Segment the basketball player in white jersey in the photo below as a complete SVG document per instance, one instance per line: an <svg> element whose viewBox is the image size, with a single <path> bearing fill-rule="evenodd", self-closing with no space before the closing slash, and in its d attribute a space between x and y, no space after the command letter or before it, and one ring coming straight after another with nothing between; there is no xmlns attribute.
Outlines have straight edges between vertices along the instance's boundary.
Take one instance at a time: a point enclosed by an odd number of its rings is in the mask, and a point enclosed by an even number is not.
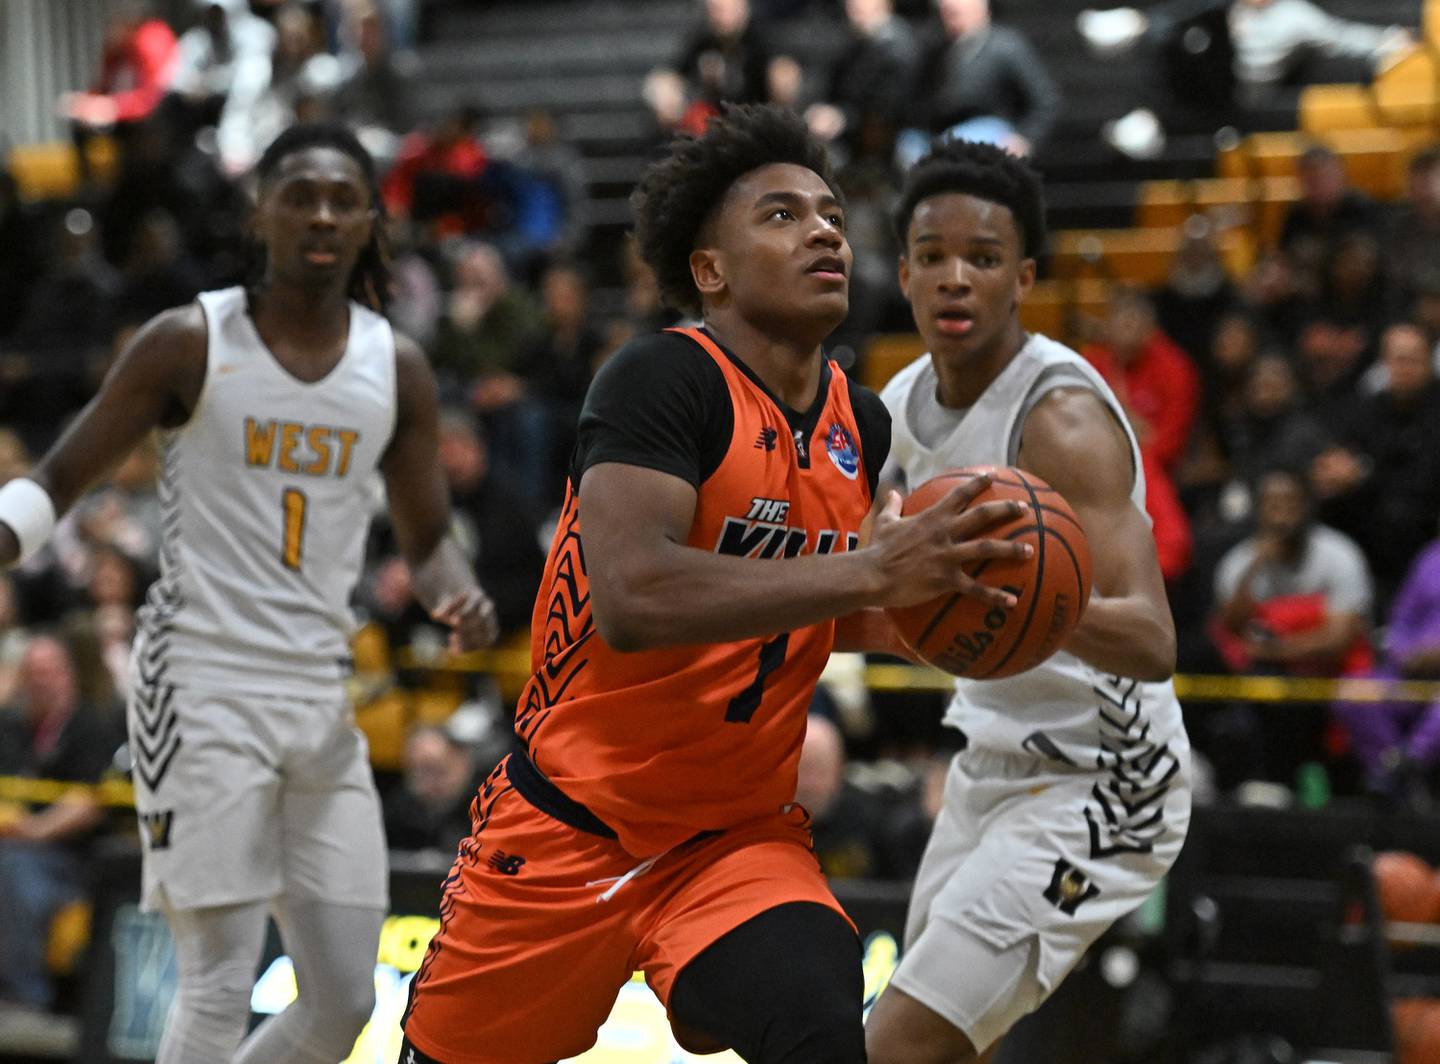
<svg viewBox="0 0 1440 1064"><path fill-rule="evenodd" d="M1083 523L1093 555L1093 592L1080 624L1059 654L1012 679L958 682L945 718L966 740L949 771L943 804L914 885L901 964L867 1021L870 1064L946 1064L991 1059L1003 1033L1052 993L1102 931L1145 900L1178 855L1189 821L1189 749L1172 684L1175 636L1147 516L1138 445L1114 394L1082 358L1057 342L1022 330L1017 311L1034 281L1037 255L1045 239L1040 179L1026 164L994 147L958 142L938 146L909 173L896 218L903 245L899 278L929 352L897 375L881 393L893 421L890 468L912 488L948 468L970 465L1019 466L1061 491Z"/></svg>
<svg viewBox="0 0 1440 1064"><path fill-rule="evenodd" d="M450 504L438 462L435 385L422 353L373 309L386 282L374 164L354 136L338 125L295 126L276 139L257 165L256 268L248 286L210 292L149 322L118 360L97 395L29 478L0 488L0 565L30 555L84 490L152 431L160 428L163 453L161 575L142 610L132 663L129 727L144 855L142 904L164 911L175 937L179 983L158 1056L160 1064L312 1062L330 1064L346 1056L373 1008L373 971L387 898L386 845L365 744L342 692L350 627L349 598L360 571L376 470L383 475L395 528L421 601L452 628L455 648L486 646L496 635L494 610L448 532ZM268 912L274 914L298 978L298 1000L241 1044Z"/></svg>

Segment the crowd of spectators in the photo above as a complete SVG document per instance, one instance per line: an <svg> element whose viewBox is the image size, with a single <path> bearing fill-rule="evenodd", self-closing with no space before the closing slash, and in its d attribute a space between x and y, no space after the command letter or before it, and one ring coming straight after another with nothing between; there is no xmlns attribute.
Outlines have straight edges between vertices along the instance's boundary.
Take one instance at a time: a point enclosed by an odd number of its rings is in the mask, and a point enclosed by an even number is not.
<svg viewBox="0 0 1440 1064"><path fill-rule="evenodd" d="M392 278L389 315L430 354L444 401L440 446L461 537L511 639L523 638L543 563L548 522L562 499L576 416L595 368L628 337L672 323L652 278L626 243L615 261L594 262L583 159L543 110L507 126L466 105L423 124L407 114L406 59L390 42L402 5L200 0L192 24L170 28L137 2L117 6L93 86L60 101L81 150L105 132L119 151L113 174L82 165L78 193L62 202L26 204L14 179L0 169L0 482L22 473L85 401L118 348L153 313L246 276L244 172L273 133L293 120L334 115L360 128L382 167ZM1119 393L1140 438L1162 568L1173 596L1184 671L1440 679L1440 453L1431 434L1440 420L1440 148L1415 155L1404 201L1379 205L1350 186L1340 158L1318 145L1300 160L1301 198L1245 277L1226 272L1210 222L1193 218L1165 285L1115 289L1106 314L1070 337ZM888 208L906 152L935 134L983 137L1025 154L1045 144L1061 103L1036 51L978 0L892 6L891 0L844 0L848 39L833 68L809 70L768 43L766 14L743 0L705 0L693 37L644 86L657 137L699 128L723 100L770 99L801 108L840 161L856 258L851 317L835 339L861 353L873 333L910 327L894 285ZM0 773L92 780L112 765L95 747L116 742L133 612L156 573L159 526L154 448L141 448L61 523L50 547L0 582ZM855 695L844 713L817 702L800 781L823 863L833 875L907 875L917 862L944 774L936 695ZM1258 778L1291 785L1304 762L1327 763L1343 783L1398 801L1426 801L1440 767L1440 709L1420 704L1340 705L1277 715L1239 703L1187 708L1196 744L1226 791ZM499 748L447 724L410 734L386 800L396 845L444 849L463 824L466 797ZM0 891L28 891L6 911L64 903L45 883L95 831L97 812L69 809L65 820L0 806ZM356 609L392 649L437 641L383 522L376 526ZM3 998L48 1000L5 950ZM857 785L854 756L901 758L909 771ZM592 305L593 269L616 279L605 311ZM46 840L17 871L10 838ZM504 709L491 693L484 735L504 733Z"/></svg>

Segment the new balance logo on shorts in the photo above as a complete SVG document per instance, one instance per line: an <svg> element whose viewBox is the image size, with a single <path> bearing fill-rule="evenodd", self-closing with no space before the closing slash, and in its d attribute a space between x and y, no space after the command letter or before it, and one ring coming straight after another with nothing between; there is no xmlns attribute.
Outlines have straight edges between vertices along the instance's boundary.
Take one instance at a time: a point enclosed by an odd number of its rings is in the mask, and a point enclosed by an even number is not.
<svg viewBox="0 0 1440 1064"><path fill-rule="evenodd" d="M1085 873L1063 858L1057 858L1049 887L1044 892L1044 897L1051 903L1067 915L1073 916L1081 904L1099 894L1101 890L1089 881Z"/></svg>
<svg viewBox="0 0 1440 1064"><path fill-rule="evenodd" d="M525 863L525 858L521 856L506 855L503 851L497 851L490 856L488 863L491 868L505 875L513 876L518 874Z"/></svg>

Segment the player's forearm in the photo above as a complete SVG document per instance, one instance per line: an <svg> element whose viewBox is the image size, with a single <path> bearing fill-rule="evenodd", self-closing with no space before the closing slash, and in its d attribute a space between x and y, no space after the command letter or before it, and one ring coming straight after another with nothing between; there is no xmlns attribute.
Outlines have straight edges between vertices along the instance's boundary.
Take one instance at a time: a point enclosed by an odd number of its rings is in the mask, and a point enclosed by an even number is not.
<svg viewBox="0 0 1440 1064"><path fill-rule="evenodd" d="M20 835L28 841L43 842L63 841L87 832L99 824L104 816L104 810L91 796L77 792L22 820L18 826Z"/></svg>
<svg viewBox="0 0 1440 1064"><path fill-rule="evenodd" d="M868 550L776 560L757 560L718 555L675 543L621 573L591 572L592 608L599 635L616 650L637 651L675 645L724 642L773 635L845 615L873 605L881 580Z"/></svg>
<svg viewBox="0 0 1440 1064"><path fill-rule="evenodd" d="M903 658L917 664L925 664L904 642L884 609L870 608L839 618L836 624L834 652L879 653Z"/></svg>
<svg viewBox="0 0 1440 1064"><path fill-rule="evenodd" d="M446 534L441 537L431 550L419 557L406 557L411 569L411 584L416 599L429 611L434 612L445 603L478 587L478 583L469 559L452 536Z"/></svg>
<svg viewBox="0 0 1440 1064"><path fill-rule="evenodd" d="M1080 622L1065 645L1068 652L1108 674L1123 676L1149 682L1159 682L1172 677L1175 668L1176 642L1173 622L1167 610L1154 609L1146 599L1137 596L1108 598L1093 593Z"/></svg>

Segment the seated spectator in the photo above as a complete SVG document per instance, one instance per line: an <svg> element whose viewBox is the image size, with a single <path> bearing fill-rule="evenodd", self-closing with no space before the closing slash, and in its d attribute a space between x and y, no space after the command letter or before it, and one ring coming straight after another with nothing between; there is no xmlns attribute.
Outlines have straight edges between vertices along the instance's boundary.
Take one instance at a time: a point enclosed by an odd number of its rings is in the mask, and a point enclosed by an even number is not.
<svg viewBox="0 0 1440 1064"><path fill-rule="evenodd" d="M416 851L440 850L450 855L471 830L469 809L481 780L472 750L442 727L420 726L411 731L404 745L402 782L386 796L382 807L387 841L391 850Z"/></svg>
<svg viewBox="0 0 1440 1064"><path fill-rule="evenodd" d="M950 751L937 751L928 756L921 765L919 781L914 793L896 807L886 816L881 835L884 858L884 878L908 882L913 881L933 832L934 825L942 807L945 785L955 755Z"/></svg>
<svg viewBox="0 0 1440 1064"><path fill-rule="evenodd" d="M129 255L122 267L120 288L116 301L116 321L119 326L139 325L165 310L190 302L199 293L203 270L188 254L178 223L171 212L156 207L140 219L132 239Z"/></svg>
<svg viewBox="0 0 1440 1064"><path fill-rule="evenodd" d="M1239 295L1229 279L1215 242L1215 227L1205 216L1193 215L1183 226L1183 242L1173 258L1166 284L1152 294L1159 328L1197 362L1203 364L1223 315L1239 305Z"/></svg>
<svg viewBox="0 0 1440 1064"><path fill-rule="evenodd" d="M995 143L1016 155L1029 155L1043 146L1053 129L1060 111L1060 96L1042 58L1018 31L992 23L989 0L936 0L943 35L922 57L913 97L912 129L899 147L903 167L914 163L933 135Z"/></svg>
<svg viewBox="0 0 1440 1064"><path fill-rule="evenodd" d="M815 853L826 876L830 878L863 878L878 874L881 811L875 799L845 779L846 756L843 736L834 721L827 716L810 712L798 767L796 802L809 812Z"/></svg>
<svg viewBox="0 0 1440 1064"><path fill-rule="evenodd" d="M18 182L10 171L0 166L0 343L9 336L20 323L30 289L42 270L42 261L37 234L37 219L33 210L22 201Z"/></svg>
<svg viewBox="0 0 1440 1064"><path fill-rule="evenodd" d="M1279 238L1279 247L1286 253L1295 269L1303 275L1300 283L1302 291L1318 293L1323 282L1327 265L1334 256L1341 237L1358 230L1378 235L1382 229L1380 212L1372 200L1351 186L1340 157L1327 147L1317 145L1308 149L1299 159L1298 174L1301 185L1301 198L1288 210Z"/></svg>
<svg viewBox="0 0 1440 1064"><path fill-rule="evenodd" d="M462 548L469 554L478 580L495 604L503 639L524 631L528 624L545 565L545 555L539 544L539 520L532 511L529 495L492 469L484 435L474 416L465 410L450 409L443 412L440 420L439 457L449 485L457 524L455 535Z"/></svg>
<svg viewBox="0 0 1440 1064"><path fill-rule="evenodd" d="M287 127L301 120L302 113L328 102L342 74L339 60L325 51L322 30L314 11L293 0L282 0L272 18L276 33L269 84L251 109L251 123L248 129L234 128L234 135L228 146L230 166L236 171L248 170L273 140Z"/></svg>
<svg viewBox="0 0 1440 1064"><path fill-rule="evenodd" d="M342 30L341 73L332 101L336 116L352 127L379 164L387 163L395 157L400 131L408 129L406 78L393 54L384 19L371 0L359 0L344 7L346 17Z"/></svg>
<svg viewBox="0 0 1440 1064"><path fill-rule="evenodd" d="M106 814L90 792L81 787L49 805L13 809L0 819L0 909L6 916L0 923L0 1002L44 1010L53 1003L54 990L45 963L45 948L51 920L66 903L84 898L90 870L86 861L87 845ZM65 645L53 637L39 636L31 640L21 661L17 702L0 714L0 774L84 784L97 783L110 765L120 741L118 722L107 718L80 699L73 659Z"/></svg>
<svg viewBox="0 0 1440 1064"><path fill-rule="evenodd" d="M1332 258L1326 263L1319 300L1305 309L1296 342L1302 378L1307 389L1312 410L1326 422L1346 417L1362 379L1372 366L1387 317L1387 288L1381 271L1379 241L1373 233L1355 230L1338 239Z"/></svg>
<svg viewBox="0 0 1440 1064"><path fill-rule="evenodd" d="M848 160L877 151L888 161L897 133L911 103L911 83L918 55L916 39L907 22L894 14L892 0L845 0L847 44L829 69L823 101L808 108L805 116L813 133L840 150Z"/></svg>
<svg viewBox="0 0 1440 1064"><path fill-rule="evenodd" d="M1415 298L1422 277L1440 275L1440 147L1432 147L1416 154L1409 163L1406 200L1394 215L1386 236L1384 256L1396 289L1396 301L1399 306L1407 306Z"/></svg>
<svg viewBox="0 0 1440 1064"><path fill-rule="evenodd" d="M239 174L254 159L250 133L255 107L269 85L275 34L271 25L250 12L247 0L194 0L200 11L199 22L180 37L176 68L167 105L172 117L172 133L182 145L187 144L202 130L215 128L218 157L226 173Z"/></svg>
<svg viewBox="0 0 1440 1064"><path fill-rule="evenodd" d="M510 256L513 261L528 263L543 255L574 254L583 249L588 232L589 195L584 160L574 146L560 138L555 116L547 110L535 109L526 116L525 144L511 161L515 172L512 193L513 204L508 235L512 245Z"/></svg>
<svg viewBox="0 0 1440 1064"><path fill-rule="evenodd" d="M1322 520L1360 542L1373 568L1383 610L1418 552L1432 539L1440 518L1440 451L1434 435L1440 423L1440 387L1436 381L1428 339L1417 326L1398 323L1383 334L1381 363L1386 383L1379 393L1356 398L1347 417L1335 427L1336 441L1316 458L1309 469Z"/></svg>
<svg viewBox="0 0 1440 1064"><path fill-rule="evenodd" d="M1350 736L1352 748L1363 769L1367 785L1373 793L1405 800L1423 798L1428 805L1428 779L1440 762L1440 700L1429 703L1337 703L1334 711ZM1418 555L1393 603L1386 625L1381 660L1372 675L1378 679L1440 680L1440 541L1434 542Z"/></svg>
<svg viewBox="0 0 1440 1064"><path fill-rule="evenodd" d="M1121 400L1142 447L1157 466L1173 474L1185 452L1199 402L1199 375L1190 357L1159 329L1152 301L1137 289L1122 289L1113 294L1101 342L1085 346L1084 356L1102 375Z"/></svg>
<svg viewBox="0 0 1440 1064"><path fill-rule="evenodd" d="M390 214L429 226L439 237L481 232L496 224L493 184L486 179L490 168L488 152L476 132L481 117L478 108L466 104L445 115L432 130L418 130L407 135L399 144L395 161L382 183L382 196Z"/></svg>
<svg viewBox="0 0 1440 1064"><path fill-rule="evenodd" d="M1324 426L1304 409L1294 368L1283 355L1272 352L1257 357L1250 370L1242 407L1238 415L1222 420L1220 427L1220 444L1229 464L1231 479L1244 497L1228 507L1230 520L1242 520L1250 515L1262 473L1273 467L1307 470L1328 442L1329 436Z"/></svg>
<svg viewBox="0 0 1440 1064"><path fill-rule="evenodd" d="M702 133L722 103L752 103L769 102L792 105L799 91L800 71L794 59L774 53L761 27L751 16L749 0L703 0L704 22L689 34L673 67L653 70L645 81L644 96L662 132Z"/></svg>
<svg viewBox="0 0 1440 1064"><path fill-rule="evenodd" d="M471 400L484 414L513 402L523 389L517 373L522 357L543 329L540 310L522 287L514 285L499 252L489 244L466 242L454 250L454 282L437 328L431 359L449 387L472 391Z"/></svg>
<svg viewBox="0 0 1440 1064"><path fill-rule="evenodd" d="M170 86L176 67L177 39L164 19L152 16L145 0L126 0L115 8L106 27L99 72L88 91L67 93L59 101L60 110L70 121L81 178L87 186L93 181L86 145L97 133L113 133L123 153L133 131L154 114Z"/></svg>
<svg viewBox="0 0 1440 1064"><path fill-rule="evenodd" d="M1304 315L1317 290L1306 286L1316 281L1312 276L1298 272L1288 255L1275 247L1261 252L1257 261L1241 282L1242 303L1255 317L1265 339L1285 349L1292 346L1302 324Z"/></svg>
<svg viewBox="0 0 1440 1064"><path fill-rule="evenodd" d="M1305 476L1291 470L1273 470L1261 478L1256 513L1256 531L1221 557L1214 581L1215 614L1209 629L1217 651L1231 671L1243 673L1334 676L1363 674L1373 663L1369 639L1373 591L1365 558L1353 540L1316 522ZM1297 705L1261 711L1244 702L1208 710L1199 724L1198 748L1209 751L1226 788L1252 777L1293 784L1300 764L1327 759L1333 746L1327 741L1326 718L1318 706ZM1216 733L1230 736L1222 751Z"/></svg>

